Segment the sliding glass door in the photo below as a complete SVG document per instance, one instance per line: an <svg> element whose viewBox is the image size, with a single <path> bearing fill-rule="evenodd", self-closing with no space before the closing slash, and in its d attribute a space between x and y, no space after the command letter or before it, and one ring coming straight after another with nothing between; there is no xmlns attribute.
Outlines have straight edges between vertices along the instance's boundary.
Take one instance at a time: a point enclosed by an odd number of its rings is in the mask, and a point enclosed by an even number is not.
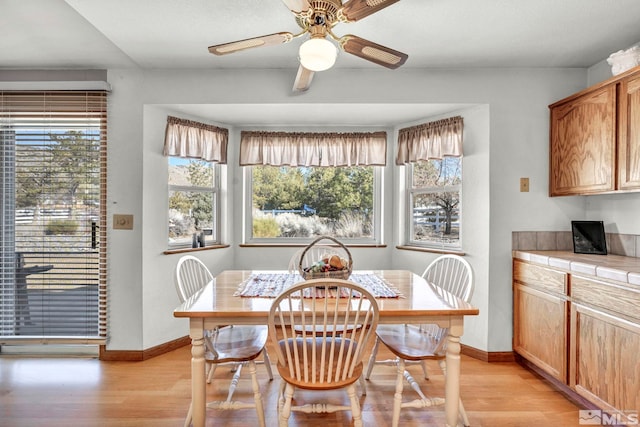
<svg viewBox="0 0 640 427"><path fill-rule="evenodd" d="M106 337L106 218L104 205L106 189L106 92L0 92L0 171L2 204L0 258L2 268L0 275L0 342L103 343Z"/></svg>

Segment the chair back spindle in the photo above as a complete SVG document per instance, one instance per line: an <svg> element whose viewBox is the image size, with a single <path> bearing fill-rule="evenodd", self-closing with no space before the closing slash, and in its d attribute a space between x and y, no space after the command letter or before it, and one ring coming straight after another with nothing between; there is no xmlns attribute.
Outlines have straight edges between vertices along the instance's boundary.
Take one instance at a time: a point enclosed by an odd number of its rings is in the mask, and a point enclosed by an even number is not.
<svg viewBox="0 0 640 427"><path fill-rule="evenodd" d="M181 302L184 302L211 281L213 277L211 273L204 263L194 256L190 255L184 255L178 262L175 272L175 279L176 289Z"/></svg>

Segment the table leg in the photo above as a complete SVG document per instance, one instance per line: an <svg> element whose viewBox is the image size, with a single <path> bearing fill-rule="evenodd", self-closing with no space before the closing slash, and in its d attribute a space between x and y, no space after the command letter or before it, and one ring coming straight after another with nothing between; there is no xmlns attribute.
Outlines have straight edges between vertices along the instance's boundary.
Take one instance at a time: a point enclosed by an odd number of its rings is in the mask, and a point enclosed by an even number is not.
<svg viewBox="0 0 640 427"><path fill-rule="evenodd" d="M191 355L192 353L191 366L192 396L192 405L193 427L204 427L206 418L206 394L205 353L203 332L204 326L204 320L200 318L190 318L190 335L192 343Z"/></svg>
<svg viewBox="0 0 640 427"><path fill-rule="evenodd" d="M452 324L449 329L446 354L445 398L445 403L446 425L449 427L453 427L458 425L459 412L460 392L460 337L462 334L462 319L452 319Z"/></svg>

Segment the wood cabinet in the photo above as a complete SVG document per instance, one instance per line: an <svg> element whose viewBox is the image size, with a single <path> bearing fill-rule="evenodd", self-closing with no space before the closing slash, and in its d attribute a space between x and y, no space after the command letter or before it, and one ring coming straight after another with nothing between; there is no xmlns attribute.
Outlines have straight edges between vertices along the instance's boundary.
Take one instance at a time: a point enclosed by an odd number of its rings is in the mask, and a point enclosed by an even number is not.
<svg viewBox="0 0 640 427"><path fill-rule="evenodd" d="M619 189L636 189L640 188L640 71L620 81L619 118L619 147L618 151L619 167Z"/></svg>
<svg viewBox="0 0 640 427"><path fill-rule="evenodd" d="M611 414L619 414L622 421L627 412L637 413L637 408L640 408L640 365L638 361L638 351L640 351L640 325L580 304L571 304L571 347L569 386L580 395Z"/></svg>
<svg viewBox="0 0 640 427"><path fill-rule="evenodd" d="M514 331L513 344L514 350L560 381L566 383L567 347L566 323L567 315L567 304L566 300L536 290L525 285L514 284Z"/></svg>
<svg viewBox="0 0 640 427"><path fill-rule="evenodd" d="M639 67L550 105L550 155L549 196L579 195L605 193L619 191L640 190L640 67Z"/></svg>
<svg viewBox="0 0 640 427"><path fill-rule="evenodd" d="M565 291L566 275L552 270L514 260L514 285L513 289L514 307L514 323L513 346L514 350L563 383L567 382L567 365L568 339L567 332L568 308L567 297L562 295Z"/></svg>
<svg viewBox="0 0 640 427"><path fill-rule="evenodd" d="M567 390L582 397L623 423L627 415L636 416L640 404L640 286L578 274L514 259L513 264L514 332L513 344L514 351L567 386ZM625 421L633 423L635 419L631 418Z"/></svg>
<svg viewBox="0 0 640 427"><path fill-rule="evenodd" d="M565 103L552 107L551 112L550 175L550 196L575 194L580 194L610 191L614 189L615 176L614 172L616 140L616 91L614 86L608 86L581 96Z"/></svg>

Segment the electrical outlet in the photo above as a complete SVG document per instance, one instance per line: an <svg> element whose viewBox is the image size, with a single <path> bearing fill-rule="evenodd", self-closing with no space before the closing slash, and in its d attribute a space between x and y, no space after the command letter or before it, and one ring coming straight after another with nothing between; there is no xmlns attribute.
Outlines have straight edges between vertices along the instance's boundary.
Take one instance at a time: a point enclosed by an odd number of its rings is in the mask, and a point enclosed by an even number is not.
<svg viewBox="0 0 640 427"><path fill-rule="evenodd" d="M133 228L133 215L125 214L113 214L113 229L117 229L132 230Z"/></svg>
<svg viewBox="0 0 640 427"><path fill-rule="evenodd" d="M525 177L521 178L520 179L520 192L529 192L529 178Z"/></svg>

